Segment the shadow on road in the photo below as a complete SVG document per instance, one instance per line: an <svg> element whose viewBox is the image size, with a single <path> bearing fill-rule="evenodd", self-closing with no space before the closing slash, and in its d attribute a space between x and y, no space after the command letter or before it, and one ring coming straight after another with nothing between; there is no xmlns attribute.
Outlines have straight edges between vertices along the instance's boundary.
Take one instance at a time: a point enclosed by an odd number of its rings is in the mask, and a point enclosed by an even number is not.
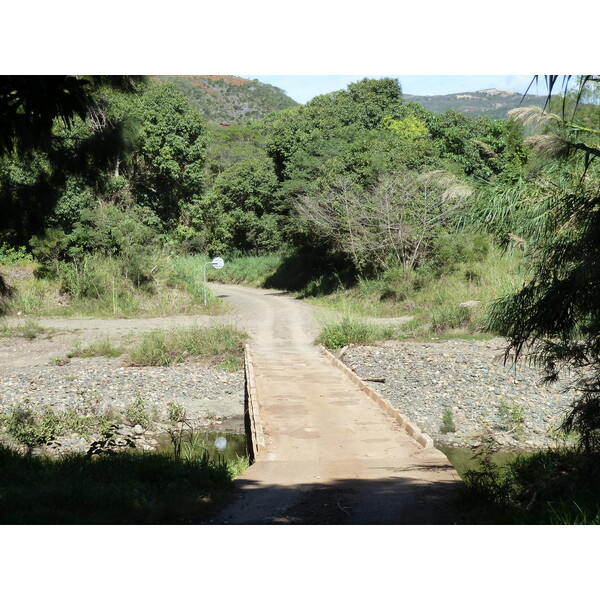
<svg viewBox="0 0 600 600"><path fill-rule="evenodd" d="M319 482L289 485L265 485L258 480L243 477L236 481L237 491L234 501L217 515L211 524L263 524L346 525L438 525L469 524L466 517L460 514L458 495L463 482L425 482L404 475L380 480L366 479L342 479L324 484Z"/></svg>

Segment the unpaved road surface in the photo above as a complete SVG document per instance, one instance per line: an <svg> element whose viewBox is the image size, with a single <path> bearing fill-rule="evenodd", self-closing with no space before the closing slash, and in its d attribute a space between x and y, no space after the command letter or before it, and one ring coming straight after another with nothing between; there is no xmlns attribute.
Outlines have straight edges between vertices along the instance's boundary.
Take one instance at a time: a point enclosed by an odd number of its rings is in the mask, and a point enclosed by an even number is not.
<svg viewBox="0 0 600 600"><path fill-rule="evenodd" d="M220 513L214 522L236 524L437 524L460 522L452 512L452 498L461 480L444 455L435 449L424 449L412 438L341 370L331 364L314 344L317 326L308 306L281 293L214 284L211 288L235 306L230 318L250 332L257 395L265 445L254 464L237 480L237 499Z"/></svg>

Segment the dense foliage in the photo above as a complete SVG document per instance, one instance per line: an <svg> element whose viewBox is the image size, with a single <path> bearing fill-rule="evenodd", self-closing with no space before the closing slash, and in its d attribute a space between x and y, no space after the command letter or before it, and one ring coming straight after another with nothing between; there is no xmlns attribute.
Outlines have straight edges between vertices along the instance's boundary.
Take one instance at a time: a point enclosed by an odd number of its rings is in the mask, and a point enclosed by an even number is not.
<svg viewBox="0 0 600 600"><path fill-rule="evenodd" d="M150 281L148 249L162 247L170 251L218 254L285 252L308 273L318 264L317 277L333 270L349 281L399 267L410 270L432 261L438 236L455 234L480 182L506 183L521 179L528 157L519 126L508 121L472 120L452 110L437 116L415 103L405 103L397 79L367 79L348 85L348 89L317 97L304 106L295 105L269 114L266 118L241 124L207 125L190 96L179 91L191 81L130 78L76 78L67 81L82 97L71 91L64 109L59 103L49 124L33 122L37 137L27 136L15 125L10 138L18 141L0 156L0 200L5 217L0 225L0 242L6 248L24 247L49 267L39 274L59 274L65 270L53 263L79 263L91 254L124 258L123 271L135 286ZM33 77L31 82L4 79L2 89L36 90L45 83ZM236 85L240 82L221 81L209 77L212 86Z"/></svg>

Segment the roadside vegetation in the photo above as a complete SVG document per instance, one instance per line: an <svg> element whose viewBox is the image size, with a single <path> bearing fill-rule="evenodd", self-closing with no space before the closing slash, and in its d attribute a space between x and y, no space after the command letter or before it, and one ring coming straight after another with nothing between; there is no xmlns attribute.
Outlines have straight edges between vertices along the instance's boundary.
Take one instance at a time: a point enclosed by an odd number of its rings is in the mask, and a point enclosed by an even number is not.
<svg viewBox="0 0 600 600"><path fill-rule="evenodd" d="M558 98L552 92L558 80L549 75L547 108L523 105L511 111L509 120L473 119L450 109L439 115L403 98L400 82L394 79L364 79L341 90L228 129L208 125L192 101L171 82L126 77L44 78L5 76L0 84L8 125L0 134L0 197L4 215L0 228L0 312L29 319L48 315L125 317L192 313L219 314L227 307L211 295L205 308L202 283L205 264L217 255L226 260L224 270L207 269L209 280L281 289L314 304L324 317L319 341L332 348L381 340L466 335L501 335L507 338L507 357L533 356L549 381L569 368L578 374L581 397L564 424L564 433L577 439L573 453L562 458L587 471L600 450L600 374L597 253L600 117L597 79L582 76L577 89ZM167 337L155 333L143 339L130 360L137 364L168 364L212 346L214 339L176 332ZM47 103L30 113L20 109L36 101L35 86L56 85L57 104ZM225 364L238 367L225 332L218 333L226 347L209 350ZM478 485L505 486L494 479L482 477ZM118 352L107 345L78 352ZM25 336L43 334L30 325L22 329Z"/></svg>
<svg viewBox="0 0 600 600"><path fill-rule="evenodd" d="M573 448L559 448L519 456L502 467L493 461L493 449L489 447L478 455L474 464L463 475L465 487L462 497L462 507L471 522L488 524L525 525L535 524L556 525L600 525L600 463L597 454L581 452Z"/></svg>
<svg viewBox="0 0 600 600"><path fill-rule="evenodd" d="M96 398L91 397L83 400L80 407L57 411L47 408L42 414L27 403L0 412L0 524L182 524L199 523L209 518L230 496L233 479L248 467L248 457L244 455L226 459L210 454L180 405L169 406L168 422L163 423L147 407L142 398L134 398L123 412L101 410ZM129 437L122 438L118 430L124 425L136 425L157 435L171 435L171 444L164 449L152 452L137 450ZM43 451L43 447L71 432L88 441L88 453L71 453L53 456Z"/></svg>

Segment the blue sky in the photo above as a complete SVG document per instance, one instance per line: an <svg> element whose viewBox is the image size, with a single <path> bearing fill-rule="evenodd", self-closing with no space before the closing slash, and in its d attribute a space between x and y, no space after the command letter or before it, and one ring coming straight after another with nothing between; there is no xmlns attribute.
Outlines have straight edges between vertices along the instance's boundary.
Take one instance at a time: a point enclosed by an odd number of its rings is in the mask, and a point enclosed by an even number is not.
<svg viewBox="0 0 600 600"><path fill-rule="evenodd" d="M374 75L240 75L246 78L255 79L275 86L285 91L287 95L300 103L304 104L315 96L346 88L348 84L366 77L390 77L397 78L401 84L403 93L417 95L435 95L474 91L491 88L524 93L532 80L533 75ZM537 92L534 84L528 93L545 93L545 88L543 78L538 85Z"/></svg>

